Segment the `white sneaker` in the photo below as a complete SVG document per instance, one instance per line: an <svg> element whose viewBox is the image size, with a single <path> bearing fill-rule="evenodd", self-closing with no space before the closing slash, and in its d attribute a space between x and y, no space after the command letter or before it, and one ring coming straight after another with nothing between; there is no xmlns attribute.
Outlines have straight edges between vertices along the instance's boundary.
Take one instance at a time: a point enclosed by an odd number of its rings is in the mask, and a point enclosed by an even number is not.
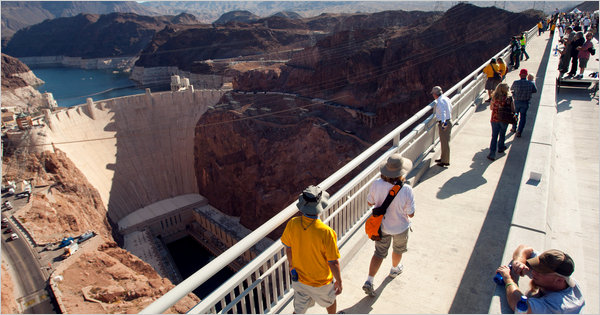
<svg viewBox="0 0 600 315"><path fill-rule="evenodd" d="M376 294L374 289L373 284L368 281L366 281L363 286L362 288L366 294L374 297Z"/></svg>
<svg viewBox="0 0 600 315"><path fill-rule="evenodd" d="M392 278L394 278L399 275L403 272L404 266L402 264L398 264L400 265L396 268L392 267L390 271L389 276Z"/></svg>

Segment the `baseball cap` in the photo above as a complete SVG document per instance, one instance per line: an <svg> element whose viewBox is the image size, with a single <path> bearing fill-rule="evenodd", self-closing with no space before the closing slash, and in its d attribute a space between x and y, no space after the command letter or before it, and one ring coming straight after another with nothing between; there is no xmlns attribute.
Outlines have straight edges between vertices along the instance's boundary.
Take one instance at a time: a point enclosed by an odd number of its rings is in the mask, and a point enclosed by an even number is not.
<svg viewBox="0 0 600 315"><path fill-rule="evenodd" d="M567 254L559 250L553 249L544 252L538 256L528 259L526 263L530 268L539 273L547 274L548 273L556 273L566 278L567 281L571 287L574 286L574 282L570 277L574 270L574 263L571 257Z"/></svg>
<svg viewBox="0 0 600 315"><path fill-rule="evenodd" d="M525 77L528 73L528 70L523 68L522 70L521 68L519 75L521 76L525 75Z"/></svg>

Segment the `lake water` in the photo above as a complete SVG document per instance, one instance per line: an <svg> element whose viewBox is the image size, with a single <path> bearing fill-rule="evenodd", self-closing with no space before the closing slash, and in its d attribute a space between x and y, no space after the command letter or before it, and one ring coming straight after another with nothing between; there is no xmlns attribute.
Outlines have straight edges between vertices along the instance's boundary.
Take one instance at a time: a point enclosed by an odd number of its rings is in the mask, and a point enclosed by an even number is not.
<svg viewBox="0 0 600 315"><path fill-rule="evenodd" d="M48 92L52 93L59 106L64 107L69 107L86 103L86 99L90 97L95 101L128 95L141 94L145 93L145 89L137 88L134 81L128 79L129 73L114 73L110 70L92 70L58 67L54 68L32 68L33 73L39 78L45 81L45 84L37 88L41 93Z"/></svg>

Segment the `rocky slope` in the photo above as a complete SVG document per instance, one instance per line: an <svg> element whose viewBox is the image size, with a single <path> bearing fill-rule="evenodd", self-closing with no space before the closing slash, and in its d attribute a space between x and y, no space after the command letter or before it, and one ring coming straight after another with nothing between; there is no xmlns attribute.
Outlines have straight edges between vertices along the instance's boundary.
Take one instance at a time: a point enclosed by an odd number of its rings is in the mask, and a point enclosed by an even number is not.
<svg viewBox="0 0 600 315"><path fill-rule="evenodd" d="M114 13L103 15L85 13L72 17L49 20L20 30L13 36L4 49L6 53L19 57L36 56L64 56L88 58L135 56L148 44L156 32L162 29L167 25L196 23L195 17L188 14L181 14L177 16L163 16L155 17L143 16L131 13Z"/></svg>
<svg viewBox="0 0 600 315"><path fill-rule="evenodd" d="M42 95L34 87L45 83L35 76L31 70L26 65L15 58L2 53L1 69L2 75L1 81L2 101L2 107L16 107L23 111L27 111L32 112L42 105Z"/></svg>
<svg viewBox="0 0 600 315"><path fill-rule="evenodd" d="M125 314L138 313L152 302L166 293L175 286L167 279L160 277L152 267L128 252L120 248L113 242L96 237L90 240L91 244L85 244L86 248L82 249L64 262L65 266L59 267L53 276L63 276L62 281L54 281L60 292L58 295L66 313L71 314L88 314L92 313ZM194 294L190 294L168 309L166 313L184 313L198 303L199 299Z"/></svg>
<svg viewBox="0 0 600 315"><path fill-rule="evenodd" d="M223 105L205 114L198 124L196 135L196 166L199 190L213 204L226 213L241 217L241 223L253 229L295 200L304 186L320 182L362 151L369 143L373 143L431 101L430 88L435 85L449 88L506 45L511 36L534 26L539 17L534 14L517 14L494 8L481 8L466 4L459 4L437 19L432 16L413 20L420 21L411 27L369 27L337 32L320 40L312 47L307 48L282 66L269 68L241 69L234 77L234 90L255 91L280 91L297 95L328 100L327 106L304 104L295 96L279 99L260 93L225 96L221 101ZM368 19L382 23L389 21L381 17L394 13L380 13L378 18L355 19L358 26ZM374 117L374 124L370 126L365 117Z"/></svg>
<svg viewBox="0 0 600 315"><path fill-rule="evenodd" d="M0 291L1 293L1 297L0 301L1 305L0 309L2 314L14 314L18 313L18 307L16 301L15 293L15 289L13 284L12 279L3 260L1 267L0 279L2 279Z"/></svg>
<svg viewBox="0 0 600 315"><path fill-rule="evenodd" d="M162 278L151 266L125 250L118 247L112 236L112 228L107 220L106 211L95 188L91 186L85 177L61 151L54 153L47 151L40 154L28 154L17 153L4 155L2 173L4 180L16 180L30 177L35 188L30 202L14 214L22 223L37 244L43 245L56 242L67 236L76 236L88 230L93 230L97 235L91 240L83 243L82 248L72 256L59 263L52 276L63 276L62 280L58 281L59 297L66 313L137 313L174 286L167 278ZM6 300L13 291L10 277L5 277L3 265L2 284L2 310L10 310L13 305ZM170 309L170 313L183 313L200 300L191 294Z"/></svg>
<svg viewBox="0 0 600 315"><path fill-rule="evenodd" d="M59 241L66 236L77 236L88 230L93 230L97 234L112 240L112 229L107 219L106 210L101 201L97 190L91 186L85 177L61 151L54 153L47 151L40 154L17 155L4 161L3 180L18 180L24 178L33 178L33 185L48 185L48 188L38 193L34 193L28 206L21 209L15 214L32 235L37 244L45 244Z"/></svg>

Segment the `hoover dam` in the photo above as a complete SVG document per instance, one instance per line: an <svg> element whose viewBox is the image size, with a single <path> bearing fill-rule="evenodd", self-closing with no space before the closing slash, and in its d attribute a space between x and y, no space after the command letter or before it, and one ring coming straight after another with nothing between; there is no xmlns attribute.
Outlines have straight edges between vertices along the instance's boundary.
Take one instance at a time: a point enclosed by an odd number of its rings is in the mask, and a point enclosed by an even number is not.
<svg viewBox="0 0 600 315"><path fill-rule="evenodd" d="M192 89L179 92L169 92L151 93L149 89L144 94L129 96L94 102L88 99L88 103L55 113L45 112L47 124L34 137L37 151L60 149L65 152L98 191L108 212L109 219L115 223L137 210L161 200L188 194L198 194L194 168L194 137L195 127L199 119L208 107L216 104L224 92L216 90L196 90Z"/></svg>

